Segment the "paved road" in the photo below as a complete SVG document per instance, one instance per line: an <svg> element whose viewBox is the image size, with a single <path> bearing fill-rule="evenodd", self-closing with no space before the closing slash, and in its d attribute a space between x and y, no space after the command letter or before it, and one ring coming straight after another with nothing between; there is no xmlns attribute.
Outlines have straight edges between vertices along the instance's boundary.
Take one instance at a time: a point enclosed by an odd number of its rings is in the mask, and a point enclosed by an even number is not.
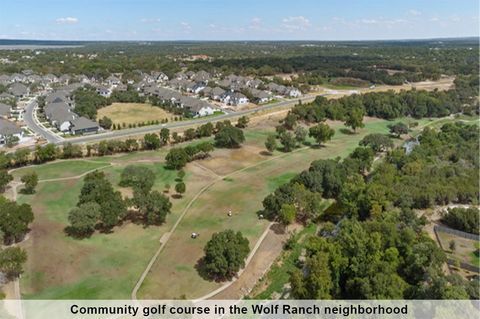
<svg viewBox="0 0 480 319"><path fill-rule="evenodd" d="M24 120L27 126L35 133L40 137L44 138L50 143L59 143L63 141L63 138L62 138L46 129L40 125L36 119L34 114L36 109L38 105L34 99L26 105L24 116Z"/></svg>
<svg viewBox="0 0 480 319"><path fill-rule="evenodd" d="M122 130L83 136L71 138L59 141L55 141L52 143L61 144L67 141L76 144L91 142L95 142L107 139L127 137L137 135L154 132L158 132L162 128L167 128L171 129L175 128L188 127L193 125L197 125L229 119L265 110L269 110L277 108L281 108L287 106L297 104L299 100L306 102L313 100L316 97L312 95L308 95L298 99L283 101L262 106L254 109L244 110L232 113L228 113L213 117L201 118L192 120L169 123Z"/></svg>

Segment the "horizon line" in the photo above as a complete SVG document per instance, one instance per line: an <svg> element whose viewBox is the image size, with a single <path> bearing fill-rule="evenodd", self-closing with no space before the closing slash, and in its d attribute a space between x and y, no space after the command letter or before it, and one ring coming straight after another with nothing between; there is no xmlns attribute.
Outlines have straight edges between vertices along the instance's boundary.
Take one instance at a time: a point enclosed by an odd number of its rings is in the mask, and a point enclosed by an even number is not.
<svg viewBox="0 0 480 319"><path fill-rule="evenodd" d="M0 41L37 41L60 42L356 42L379 41L410 41L433 40L444 40L467 39L480 39L480 35L473 35L469 36L459 36L453 37L449 36L443 37L408 38L389 38L367 39L353 39L333 40L305 39L239 39L235 40L221 39L179 39L149 40L128 39L110 40L105 39L93 40L77 40L55 39L29 39L7 38L0 38Z"/></svg>

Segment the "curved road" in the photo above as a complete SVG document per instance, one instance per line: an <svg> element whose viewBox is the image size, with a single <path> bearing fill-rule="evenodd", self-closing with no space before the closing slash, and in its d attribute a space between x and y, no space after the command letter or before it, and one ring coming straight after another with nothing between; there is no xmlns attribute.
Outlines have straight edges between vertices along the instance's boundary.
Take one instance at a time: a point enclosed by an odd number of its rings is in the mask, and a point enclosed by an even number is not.
<svg viewBox="0 0 480 319"><path fill-rule="evenodd" d="M61 143L64 139L55 134L39 124L38 120L35 115L36 109L38 105L35 99L32 99L27 105L25 109L24 117L24 121L29 128L40 137L44 138L50 143L57 143L55 144Z"/></svg>

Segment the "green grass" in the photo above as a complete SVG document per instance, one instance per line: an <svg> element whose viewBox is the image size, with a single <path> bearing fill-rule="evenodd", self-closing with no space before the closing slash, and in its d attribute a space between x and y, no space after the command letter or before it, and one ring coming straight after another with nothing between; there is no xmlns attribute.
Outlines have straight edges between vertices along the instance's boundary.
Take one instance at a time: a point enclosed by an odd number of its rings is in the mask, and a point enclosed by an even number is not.
<svg viewBox="0 0 480 319"><path fill-rule="evenodd" d="M289 273L296 268L295 264L299 257L304 246L306 239L310 236L314 235L316 230L316 225L312 224L293 236L295 244L291 250L284 250L279 259L280 262L275 263L270 269L267 274L260 283L261 285L263 280L267 281L268 285L262 292L254 296L253 299L271 299L274 293L281 293L285 285L289 280Z"/></svg>
<svg viewBox="0 0 480 319"><path fill-rule="evenodd" d="M276 176L272 176L267 178L269 191L271 192L275 191L278 187L288 182L294 177L297 175L297 172L287 172L283 174Z"/></svg>
<svg viewBox="0 0 480 319"><path fill-rule="evenodd" d="M179 200L173 200L174 208L178 207L167 219L167 223L159 227L155 226L146 228L130 223L117 227L109 234L96 233L90 238L79 240L66 236L64 229L68 224L68 213L76 204L84 179L77 179L64 181L40 183L34 195L19 195L18 202L32 204L35 215L33 230L35 237L26 241L26 247L29 258L25 267L25 272L21 279L22 295L26 299L128 299L135 283L153 253L158 247L159 239L175 221L178 213L186 204L189 199L188 195ZM143 163L137 164L151 168L156 174L154 189L163 190L165 182L174 185L176 171L166 170L163 163ZM108 177L116 189L123 166L115 166L104 169ZM191 173L187 172L184 178L188 186ZM35 168L43 172L43 166Z"/></svg>
<svg viewBox="0 0 480 319"><path fill-rule="evenodd" d="M68 161L61 161L53 162L37 166L31 166L19 169L12 172L12 175L17 178L19 178L27 173L36 172L40 180L45 179L49 179L69 177L76 176L84 173L88 171L102 167L108 165L108 162L103 162L99 161L96 163L90 161L74 160L70 160Z"/></svg>

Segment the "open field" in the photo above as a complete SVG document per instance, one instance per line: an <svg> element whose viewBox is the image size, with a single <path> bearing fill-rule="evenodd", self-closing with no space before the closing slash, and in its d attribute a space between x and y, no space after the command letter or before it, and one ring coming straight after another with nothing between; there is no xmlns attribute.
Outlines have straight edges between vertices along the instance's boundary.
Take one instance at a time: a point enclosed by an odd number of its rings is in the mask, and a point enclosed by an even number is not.
<svg viewBox="0 0 480 319"><path fill-rule="evenodd" d="M32 203L36 219L27 240L22 244L27 250L29 256L21 282L23 297L39 299L114 298L128 298L134 284L152 253L157 247L161 237L178 217L176 213L182 210L193 194L208 181L209 177L199 170L193 170L188 173L185 179L191 193L186 194L182 199L174 199L172 214L167 217L167 222L163 226L146 228L129 222L115 228L112 234L94 234L91 238L78 240L65 236L64 229L67 224L67 212L76 204L82 183L81 179L47 182L39 184L36 195L21 195L18 201ZM165 183L174 184L175 172L164 169L163 164L153 163L140 163L156 171L155 189L162 190ZM124 166L115 163L115 166L104 168L105 172L114 185L118 184L119 176ZM82 166L81 161L71 161L71 169L77 173L87 171L91 168ZM63 162L58 162L33 168L41 172L47 165L51 171L56 167L63 172Z"/></svg>
<svg viewBox="0 0 480 319"><path fill-rule="evenodd" d="M76 176L88 171L102 167L103 167L109 164L108 162L85 160L69 160L67 161L58 161L45 164L37 166L31 166L14 170L12 174L14 178L18 179L25 174L34 171L37 173L39 180L50 179L62 178L66 178Z"/></svg>
<svg viewBox="0 0 480 319"><path fill-rule="evenodd" d="M255 214L261 207L261 202L266 195L304 169L315 159L341 157L350 153L365 135L375 132L387 132L388 121L368 118L364 121L367 126L354 135L348 133L341 122L328 122L336 131L334 138L324 147L318 148L302 147L291 153L276 151L271 155L264 154L264 142L279 119L271 117L245 130L246 142L242 148L232 150L216 149L210 158L188 164L186 168L187 194L181 199L173 199L172 213L165 224L159 227L142 228L129 222L116 228L112 234L96 234L89 239L77 240L67 237L64 233L68 212L76 203L83 179L77 177L93 169L102 169L114 185L118 185L119 175L127 164L146 165L156 172L155 189L162 190L165 183L174 184L175 172L164 169L163 163L167 150L131 153L85 160L59 161L47 164L20 169L14 172L16 179L27 171L36 170L42 181L34 195L20 195L19 201L32 204L36 218L27 239L22 245L27 249L29 256L21 282L23 297L28 298L129 298L133 288L150 260L158 248L162 237L169 239L139 290L138 298L178 298L184 295L190 298L200 297L219 287L222 284L207 281L199 277L194 265L202 255L204 245L213 232L229 228L242 231L248 238L252 248L269 223L259 219ZM167 234L184 211L184 216L173 233ZM202 234L195 240L189 239L192 231ZM200 195L186 211L186 207L196 195ZM234 215L229 218L226 213L231 209ZM129 194L129 189L121 189L123 194ZM420 126L435 122L426 120Z"/></svg>
<svg viewBox="0 0 480 319"><path fill-rule="evenodd" d="M474 240L468 239L458 236L444 232L438 231L437 233L442 246L444 248L447 255L449 257L464 263L470 264L475 266L479 266L478 261L478 257L475 253L479 248L478 243ZM454 250L450 249L450 244L452 241L456 244Z"/></svg>
<svg viewBox="0 0 480 319"><path fill-rule="evenodd" d="M196 269L196 264L203 254L203 247L213 233L227 229L239 230L248 238L252 248L265 229L267 221L257 219L256 212L261 209L263 198L280 185L286 182L297 173L308 167L313 160L347 155L356 147L360 139L368 133L377 132L387 132L388 121L369 119L364 129L354 135L344 133L343 124L336 122L329 123L336 128L336 134L332 141L320 149L305 147L289 153L274 152L273 156L263 155L264 148L263 144L268 134L272 133L274 129L249 129L246 133L247 142L241 149L229 150L216 150L210 158L195 163L222 177L197 199L185 216L159 256L146 278L137 295L138 299L164 299L185 297L190 298L198 298L220 287L221 283L212 282L201 278ZM190 238L191 231L201 235L195 240ZM226 215L230 209L233 213L232 218Z"/></svg>
<svg viewBox="0 0 480 319"><path fill-rule="evenodd" d="M100 119L105 116L111 119L114 124L136 124L144 122L157 121L161 121L165 119L171 121L174 116L161 108L152 106L150 104L136 103L114 103L98 110L97 118Z"/></svg>

